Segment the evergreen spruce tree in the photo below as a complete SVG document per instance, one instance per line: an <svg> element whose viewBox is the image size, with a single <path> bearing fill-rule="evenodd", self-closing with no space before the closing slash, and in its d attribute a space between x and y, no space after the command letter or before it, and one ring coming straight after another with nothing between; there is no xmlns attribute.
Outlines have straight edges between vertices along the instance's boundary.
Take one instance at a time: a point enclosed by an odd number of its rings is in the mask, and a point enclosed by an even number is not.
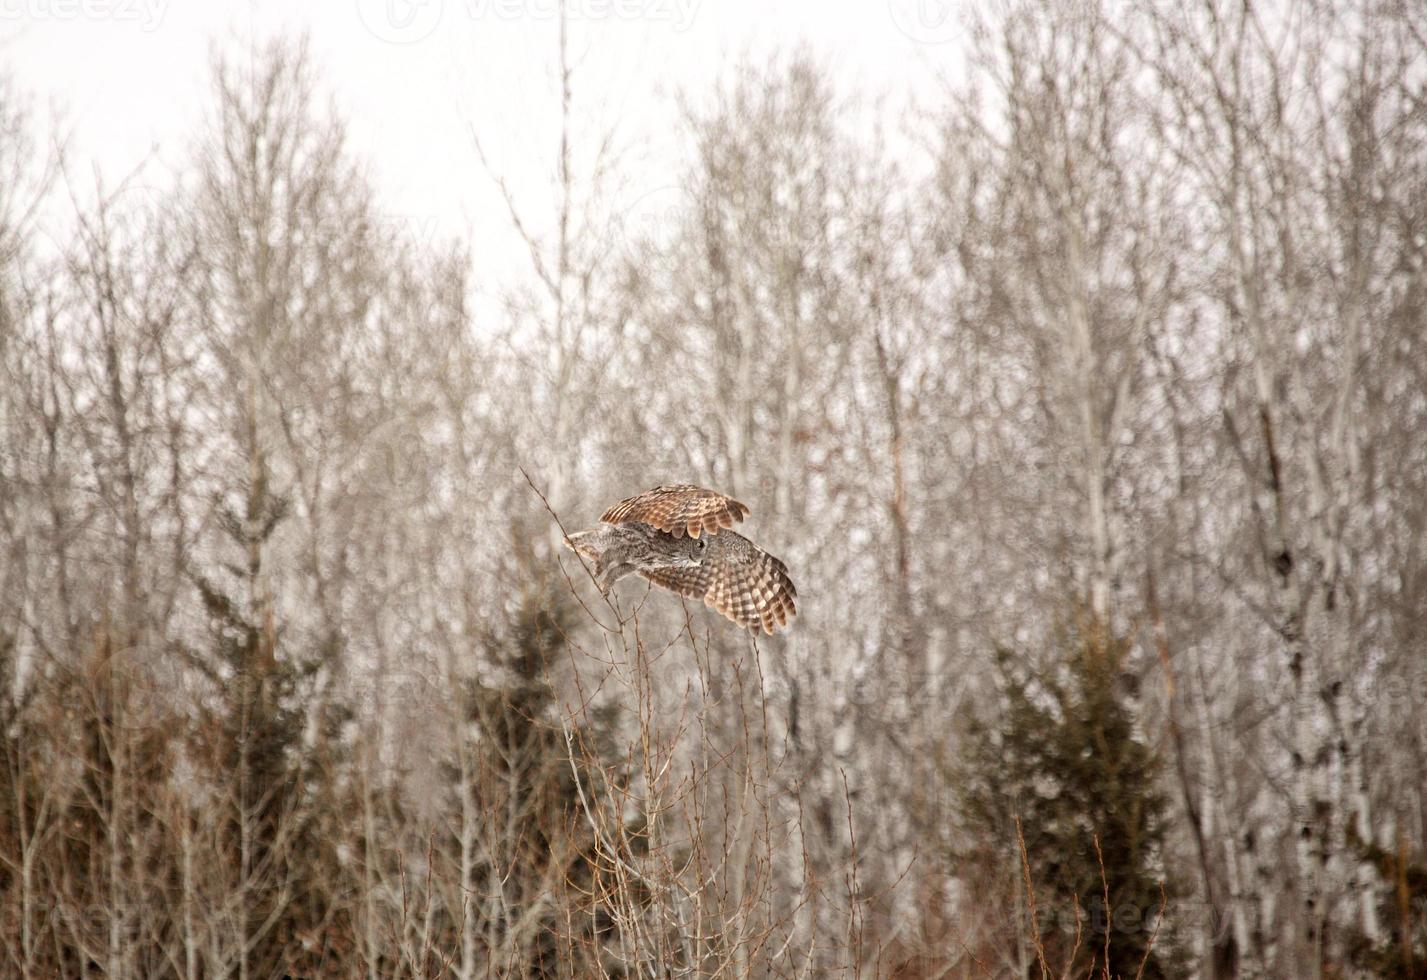
<svg viewBox="0 0 1427 980"><path fill-rule="evenodd" d="M595 842L584 813L551 679L565 661L564 638L574 622L567 600L555 593L534 589L525 596L504 630L485 636L479 658L489 670L485 680L475 676L462 682L457 698L464 725L456 752L465 754L465 778L459 756L446 763L447 784L454 788L453 813L480 814L481 855L461 887L486 909L480 919L484 966L503 976L547 977L600 973L596 963L613 927L610 917L602 912L592 881ZM573 729L571 743L585 796L593 802L607 790L600 767L586 765L586 752L608 753L607 734L614 725L613 709L594 713L592 724ZM459 832L449 844L453 855L459 851Z"/></svg>
<svg viewBox="0 0 1427 980"><path fill-rule="evenodd" d="M326 778L334 769L332 752L340 752L339 728L352 714L346 705L329 706L320 719L314 742L305 741L316 675L326 661L336 655L337 637L308 652L284 642L264 566L267 545L287 512L287 499L269 490L266 465L258 465L254 482L245 488L244 513L222 510L223 532L245 557L244 564L227 564L228 575L244 583L245 599L200 573L193 576L209 618L214 651L206 672L218 685L219 696L203 709L197 749L226 804L222 817L223 855L233 864L228 873L244 896L242 934L251 947L246 964L249 976L321 975L320 965L331 961L335 947L345 947L349 918L341 904L340 869L330 837L320 832L316 817L336 804Z"/></svg>
<svg viewBox="0 0 1427 980"><path fill-rule="evenodd" d="M1121 667L1129 645L1094 625L1068 641L1045 676L1031 676L1022 662L1006 649L997 653L1005 683L1005 700L998 718L982 716L971 720L971 749L962 779L964 812L975 842L962 857L1025 866L1016 877L1021 892L1028 873L1037 911L1036 927L1052 971L1068 968L1068 975L1159 978L1177 975L1166 930L1151 944L1163 902L1172 890L1161 891L1167 800L1157 786L1159 763L1154 750L1137 736L1123 689ZM1076 949L1076 914L1080 914L1083 931ZM1041 968L1032 955L1030 974L1038 976ZM1013 906L1028 909L1024 894ZM1028 922L1024 938L1034 942Z"/></svg>

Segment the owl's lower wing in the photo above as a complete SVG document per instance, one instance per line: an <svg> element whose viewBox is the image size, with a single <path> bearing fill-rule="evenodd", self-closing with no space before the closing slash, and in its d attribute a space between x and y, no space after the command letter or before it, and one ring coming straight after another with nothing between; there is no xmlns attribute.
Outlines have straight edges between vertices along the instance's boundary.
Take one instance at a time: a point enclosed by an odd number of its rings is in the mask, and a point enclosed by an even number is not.
<svg viewBox="0 0 1427 980"><path fill-rule="evenodd" d="M796 615L796 590L783 562L751 545L747 554L731 555L693 567L642 569L638 573L655 584L686 597L699 599L743 628L762 628L770 636L777 627L786 626Z"/></svg>
<svg viewBox="0 0 1427 980"><path fill-rule="evenodd" d="M637 570L639 574L654 584L685 597L702 600L706 596L711 578L708 567L682 567L642 568Z"/></svg>
<svg viewBox="0 0 1427 980"><path fill-rule="evenodd" d="M636 522L647 524L678 537L686 534L697 539L704 531L711 535L744 519L750 511L745 504L717 492L691 485L682 484L660 486L622 501L608 509L600 518L602 522L613 524Z"/></svg>
<svg viewBox="0 0 1427 980"><path fill-rule="evenodd" d="M771 635L777 627L785 626L796 614L796 589L783 562L749 543L747 548L711 563L712 580L705 598L706 603L742 627L762 627L764 632Z"/></svg>

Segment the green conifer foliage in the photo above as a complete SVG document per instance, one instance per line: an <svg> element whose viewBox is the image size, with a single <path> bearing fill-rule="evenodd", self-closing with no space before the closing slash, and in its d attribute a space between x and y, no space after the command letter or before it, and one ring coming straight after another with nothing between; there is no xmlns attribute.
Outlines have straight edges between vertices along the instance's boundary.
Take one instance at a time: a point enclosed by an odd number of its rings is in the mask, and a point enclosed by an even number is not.
<svg viewBox="0 0 1427 980"><path fill-rule="evenodd" d="M602 907L596 876L596 843L581 801L581 790L591 807L608 798L602 767L586 765L586 753L602 750L614 718L607 712L593 712L591 724L566 731L552 681L569 664L565 638L574 618L567 599L533 588L513 613L506 628L483 638L478 654L484 670L464 682L458 695L463 727L459 756L444 767L455 797L448 810L450 826L459 828L460 813L477 814L480 857L461 886L479 906L480 959L502 976L546 977L598 972L595 964L614 937L612 919ZM448 846L454 864L460 851L459 830Z"/></svg>
<svg viewBox="0 0 1427 980"><path fill-rule="evenodd" d="M203 704L195 731L194 756L202 762L224 806L221 853L234 864L227 872L247 903L238 933L246 935L251 948L246 966L250 976L297 974L318 976L349 943L350 917L343 901L343 872L332 837L319 824L323 814L346 811L329 779L342 748L338 729L351 716L349 707L325 702L318 716L315 681L324 664L341 654L334 640L305 649L285 641L265 567L266 548L289 509L285 498L270 491L264 466L258 466L258 478L246 487L243 513L223 512L223 530L245 561L224 566L232 587L196 572L192 575L209 618L212 642L206 673L217 686L217 696Z"/></svg>
<svg viewBox="0 0 1427 980"><path fill-rule="evenodd" d="M963 776L963 803L972 842L962 856L975 861L1018 862L1017 895L1006 900L1026 945L1029 975L1041 976L1036 934L1053 974L1069 967L1069 975L1119 978L1175 976L1173 957L1168 954L1172 888L1161 891L1167 799L1158 787L1159 761L1153 748L1137 734L1121 675L1129 644L1094 627L1067 639L1044 673L1035 675L1009 650L998 651L1005 698L999 717L983 714L971 720L971 747ZM1030 903L1025 893L1028 879L1036 910L1034 928L1027 918Z"/></svg>

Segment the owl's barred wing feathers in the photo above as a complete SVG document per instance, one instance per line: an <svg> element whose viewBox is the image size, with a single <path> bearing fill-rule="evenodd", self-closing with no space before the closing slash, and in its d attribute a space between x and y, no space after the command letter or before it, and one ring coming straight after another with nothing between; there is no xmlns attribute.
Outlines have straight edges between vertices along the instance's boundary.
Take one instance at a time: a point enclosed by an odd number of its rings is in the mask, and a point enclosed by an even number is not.
<svg viewBox="0 0 1427 980"><path fill-rule="evenodd" d="M599 518L615 534L617 525L632 525L618 533L637 537L641 557L620 559L652 583L686 597L700 600L743 628L761 628L770 634L796 616L796 590L784 564L729 528L746 518L750 509L741 502L717 492L687 484L662 485L619 502ZM686 535L695 541L675 546ZM652 541L645 538L651 527L655 532Z"/></svg>
<svg viewBox="0 0 1427 980"><path fill-rule="evenodd" d="M706 604L742 627L762 628L769 635L796 616L796 589L783 562L758 548L740 536L729 532L728 537L739 540L735 548L725 549L699 566L681 567L658 567L638 570L640 574L655 584L689 598L702 599Z"/></svg>
<svg viewBox="0 0 1427 980"><path fill-rule="evenodd" d="M678 537L687 534L695 539L705 532L712 535L743 520L750 510L745 504L717 492L686 484L657 486L653 489L626 499L608 509L599 520L612 524L636 522L647 524Z"/></svg>
<svg viewBox="0 0 1427 980"><path fill-rule="evenodd" d="M750 562L740 565L731 562L715 563L713 580L705 599L706 603L742 627L757 627L760 623L767 634L772 634L776 626L785 626L796 613L795 601L796 591L783 562L756 548Z"/></svg>

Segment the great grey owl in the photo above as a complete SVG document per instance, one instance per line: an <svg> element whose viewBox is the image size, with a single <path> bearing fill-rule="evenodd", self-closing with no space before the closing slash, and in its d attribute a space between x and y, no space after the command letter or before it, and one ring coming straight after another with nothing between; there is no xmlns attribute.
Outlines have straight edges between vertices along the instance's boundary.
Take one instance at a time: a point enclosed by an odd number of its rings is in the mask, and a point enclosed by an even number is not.
<svg viewBox="0 0 1427 980"><path fill-rule="evenodd" d="M619 502L601 515L599 527L570 534L565 544L590 561L598 585L606 594L617 580L635 572L658 586L690 598L699 599L742 627L762 628L770 634L796 616L796 591L784 563L728 528L749 514L748 506L723 494L691 485L662 485Z"/></svg>

